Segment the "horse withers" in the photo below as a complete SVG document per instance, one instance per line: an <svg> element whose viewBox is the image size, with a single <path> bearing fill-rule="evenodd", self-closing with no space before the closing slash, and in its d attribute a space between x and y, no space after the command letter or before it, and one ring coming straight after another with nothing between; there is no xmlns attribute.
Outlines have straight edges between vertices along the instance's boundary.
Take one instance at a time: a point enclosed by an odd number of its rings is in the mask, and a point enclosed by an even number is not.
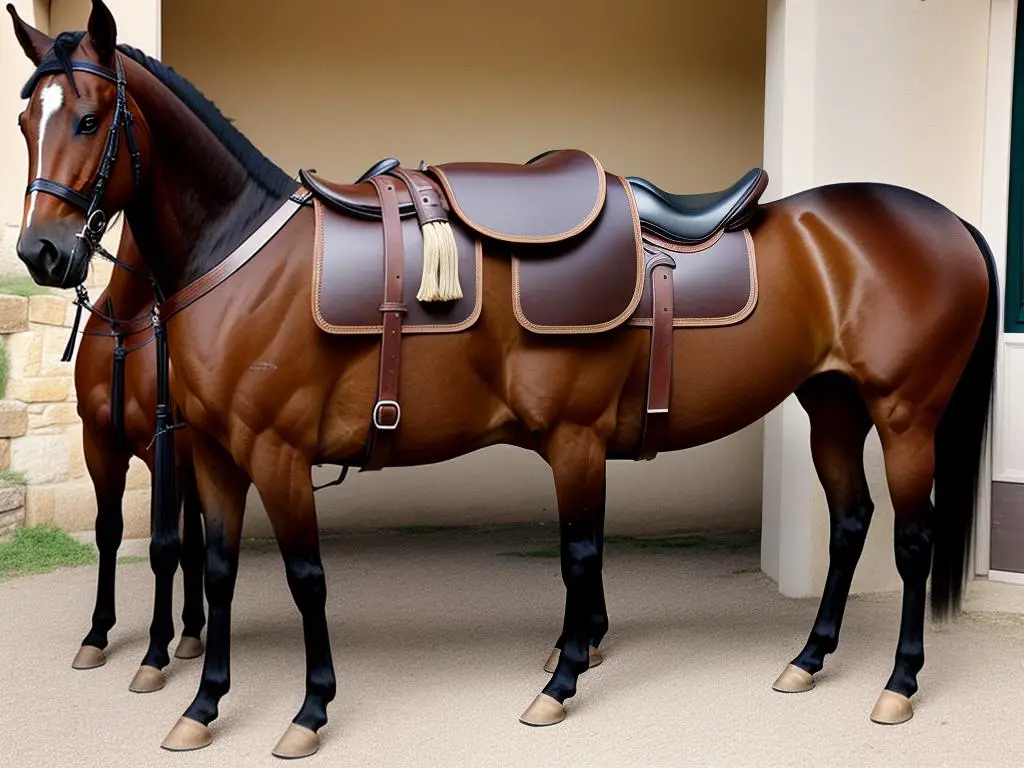
<svg viewBox="0 0 1024 768"><path fill-rule="evenodd" d="M775 683L780 690L806 690L838 642L842 616L873 508L864 474L862 446L871 427L878 429L895 516L895 559L903 584L902 618L893 670L871 715L878 723L908 720L923 660L926 583L932 575L932 608L940 616L959 608L995 353L998 294L991 254L979 232L933 200L908 189L873 183L832 184L793 195L702 226L716 208L663 198L679 214L640 218L637 185L567 153L522 166L459 164L383 174L341 194L333 210L264 157L180 75L116 39L115 21L101 0L95 0L87 31L49 38L15 18L15 33L37 69L24 92L29 103L20 120L33 168L18 252L39 283L71 288L84 278L93 236L116 211L123 210L165 301L158 306L174 370L173 393L191 433L196 479L206 520L209 617L206 660L198 694L163 743L170 750L203 748L230 682L228 634L246 493L255 484L277 535L293 597L302 617L307 666L305 700L273 753L292 758L315 753L336 685L325 611L326 596L310 470L318 462L373 468L438 462L501 442L537 452L551 467L558 503L565 612L555 672L521 719L532 726L557 723L608 626L601 579L606 460L688 448L724 437L758 420L795 391L810 416L812 453L832 517L828 579L808 642ZM752 306L712 322L678 315L672 284L702 252L727 245L751 269ZM167 514L154 520L155 569L172 570L176 533ZM323 317L339 284L369 310L339 323ZM320 281L325 272L373 263L366 283ZM605 279L563 280L566 258ZM420 291L408 276L410 264L423 270ZM473 306L456 319L454 305L470 299ZM644 294L652 316L638 316ZM659 234L652 218L672 223Z"/></svg>

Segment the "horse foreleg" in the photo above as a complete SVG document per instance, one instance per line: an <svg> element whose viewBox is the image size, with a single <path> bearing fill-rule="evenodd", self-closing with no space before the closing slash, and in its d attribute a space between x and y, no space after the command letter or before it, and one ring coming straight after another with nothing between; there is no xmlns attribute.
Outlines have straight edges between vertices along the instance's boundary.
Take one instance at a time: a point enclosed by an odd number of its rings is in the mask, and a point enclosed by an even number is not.
<svg viewBox="0 0 1024 768"><path fill-rule="evenodd" d="M301 708L271 752L279 758L298 758L308 756L318 752L320 741L317 733L327 722L327 706L336 696L336 677L332 659L326 615L326 581L318 545L318 531L311 477L311 462L287 446L275 446L273 466L289 468L288 474L254 478L274 529L285 566L287 580L294 602L302 617L306 664L306 692Z"/></svg>
<svg viewBox="0 0 1024 768"><path fill-rule="evenodd" d="M609 628L609 622L603 585L603 559L605 500L604 495L597 516L597 532L598 554L597 577L592 584L586 585L589 592L588 602L590 606L588 618L590 630L589 667L595 667L603 663L603 653L598 649ZM563 623L562 632L543 667L546 672L553 674L557 666L565 639L566 628Z"/></svg>
<svg viewBox="0 0 1024 768"><path fill-rule="evenodd" d="M79 670L96 668L106 663L104 651L108 643L108 633L116 622L115 601L115 584L117 553L122 539L123 529L122 504L130 455L97 437L88 423L83 425L83 446L87 466L94 488L97 505L95 532L99 559L96 598L91 627L72 663L72 667Z"/></svg>
<svg viewBox="0 0 1024 768"><path fill-rule="evenodd" d="M836 651L844 613L856 567L862 553L873 511L863 460L864 444L872 425L871 418L862 397L850 380L827 377L809 382L796 392L810 419L812 456L818 477L824 489L831 519L828 572L818 612L805 646L774 683L773 689L786 693L804 692L814 687L813 675L822 669L825 656Z"/></svg>
<svg viewBox="0 0 1024 768"><path fill-rule="evenodd" d="M175 652L175 657L182 659L198 658L203 652L201 633L205 623L203 584L205 550L201 503L195 483L194 471L190 463L183 462L179 467L179 482L183 503L183 529L181 567L183 578L183 609L182 613L183 627L182 636Z"/></svg>
<svg viewBox="0 0 1024 768"><path fill-rule="evenodd" d="M561 651L551 679L540 694L519 719L525 724L536 726L552 725L566 718L564 702L576 693L578 678L590 665L590 647L592 639L592 616L602 612L596 599L602 594L600 577L602 548L600 543L605 494L605 473L606 451L604 442L590 429L571 426L560 426L553 433L546 447L546 457L553 471L560 521L560 554L562 578L566 589L566 600Z"/></svg>
<svg viewBox="0 0 1024 768"><path fill-rule="evenodd" d="M162 743L163 748L174 751L192 750L207 746L213 739L208 725L219 715L219 701L228 692L230 685L230 614L237 572L240 540L247 493L251 480L221 447L196 432L192 436L195 461L194 469L206 523L206 558L205 581L209 612L206 655L199 689L192 703Z"/></svg>

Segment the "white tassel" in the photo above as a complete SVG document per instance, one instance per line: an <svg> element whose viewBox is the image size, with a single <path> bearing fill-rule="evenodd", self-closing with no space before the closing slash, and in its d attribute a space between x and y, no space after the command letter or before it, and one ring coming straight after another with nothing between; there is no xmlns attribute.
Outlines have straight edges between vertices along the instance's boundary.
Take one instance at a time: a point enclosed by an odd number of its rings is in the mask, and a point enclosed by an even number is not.
<svg viewBox="0 0 1024 768"><path fill-rule="evenodd" d="M458 272L458 251L450 223L441 221L427 223L422 227L423 243L423 274L417 299L424 302L433 301L452 301L463 297Z"/></svg>

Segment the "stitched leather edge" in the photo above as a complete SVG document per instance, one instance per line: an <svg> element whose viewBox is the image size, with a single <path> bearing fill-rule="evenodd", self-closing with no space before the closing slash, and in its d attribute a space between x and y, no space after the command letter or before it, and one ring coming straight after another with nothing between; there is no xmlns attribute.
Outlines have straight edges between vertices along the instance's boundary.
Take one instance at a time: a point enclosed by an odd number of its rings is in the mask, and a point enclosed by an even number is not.
<svg viewBox="0 0 1024 768"><path fill-rule="evenodd" d="M314 199L315 224L313 290L311 299L313 319L320 329L331 335L360 335L383 334L383 324L361 326L344 326L331 324L322 317L320 302L320 292L322 285L323 243L323 220L320 208L322 204ZM482 283L482 242L475 238L474 243L475 277L476 294L473 311L465 320L455 324L424 324L418 325L402 323L402 335L420 333L451 333L465 331L476 323L482 311L483 288Z"/></svg>
<svg viewBox="0 0 1024 768"><path fill-rule="evenodd" d="M463 222L481 234L501 242L540 244L558 242L572 237L586 230L595 220L604 206L607 191L605 170L599 160L592 154L583 150L577 150L587 155L594 164L598 177L598 194L594 206L581 223L571 230L559 234L536 236L521 236L499 233L479 225L467 216L460 206L442 170L435 166L427 166L429 170L435 175L442 186L452 208Z"/></svg>
<svg viewBox="0 0 1024 768"><path fill-rule="evenodd" d="M631 188L624 177L615 177L624 187L628 201L634 232L634 239L637 261L637 274L633 297L625 310L615 318L605 323L575 326L571 325L546 325L534 324L526 318L521 306L520 279L520 259L513 254L512 259L513 281L513 308L516 319L526 329L539 334L575 334L596 333L610 330L620 325L633 315L642 297L645 278L643 240L638 212Z"/></svg>
<svg viewBox="0 0 1024 768"><path fill-rule="evenodd" d="M736 324L748 318L753 311L758 301L759 289L756 266L756 253L753 239L748 229L744 229L743 232L747 245L748 260L750 280L750 291L746 305L735 313L729 316L714 318L673 318L673 328L696 327L721 327ZM638 318L629 320L629 326L642 327L652 327L654 318Z"/></svg>
<svg viewBox="0 0 1024 768"><path fill-rule="evenodd" d="M706 240L699 243L689 244L674 243L663 239L641 225L643 232L644 239L661 249L681 253L696 253L707 249L714 245L725 235L725 229L719 229L716 233Z"/></svg>

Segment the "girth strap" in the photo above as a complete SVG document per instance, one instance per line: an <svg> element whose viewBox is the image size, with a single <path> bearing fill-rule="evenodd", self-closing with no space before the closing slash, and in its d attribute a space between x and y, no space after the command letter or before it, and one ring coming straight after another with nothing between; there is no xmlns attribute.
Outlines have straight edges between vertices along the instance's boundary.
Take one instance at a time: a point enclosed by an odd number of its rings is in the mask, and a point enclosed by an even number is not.
<svg viewBox="0 0 1024 768"><path fill-rule="evenodd" d="M650 354L647 397L641 435L639 460L653 460L664 444L668 429L673 353L673 279L674 259L667 254L661 253L646 265L652 274L653 324L651 333Z"/></svg>
<svg viewBox="0 0 1024 768"><path fill-rule="evenodd" d="M404 274L404 247L398 202L394 179L378 176L370 179L380 197L384 239L384 300L380 307L383 317L383 327L377 400L372 411L370 438L366 461L360 471L377 471L386 465L392 447L394 433L401 421L401 408L398 401L401 355L402 318L407 310L404 300L403 280Z"/></svg>

